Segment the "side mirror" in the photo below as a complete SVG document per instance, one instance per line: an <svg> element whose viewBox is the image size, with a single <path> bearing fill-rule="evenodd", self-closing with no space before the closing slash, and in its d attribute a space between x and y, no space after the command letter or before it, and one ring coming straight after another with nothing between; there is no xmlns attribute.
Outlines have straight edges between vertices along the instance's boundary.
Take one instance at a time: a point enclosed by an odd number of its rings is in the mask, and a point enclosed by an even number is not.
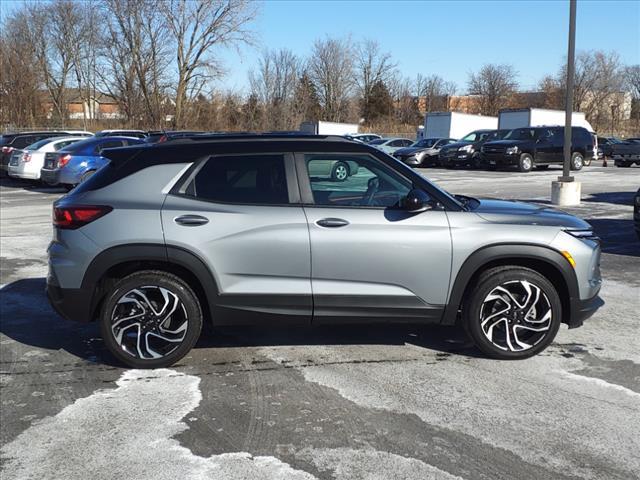
<svg viewBox="0 0 640 480"><path fill-rule="evenodd" d="M412 189L405 198L403 202L403 208L407 211L411 213L418 213L426 211L432 208L431 198L423 190L417 189Z"/></svg>

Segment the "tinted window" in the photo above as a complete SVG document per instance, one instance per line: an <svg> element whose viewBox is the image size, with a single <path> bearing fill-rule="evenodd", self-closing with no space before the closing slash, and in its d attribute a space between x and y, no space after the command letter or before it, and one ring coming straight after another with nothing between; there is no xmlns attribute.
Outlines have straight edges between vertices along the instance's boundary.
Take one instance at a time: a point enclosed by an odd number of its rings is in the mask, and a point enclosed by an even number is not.
<svg viewBox="0 0 640 480"><path fill-rule="evenodd" d="M111 141L107 141L99 143L95 148L95 153L100 153L103 149L114 148L120 147L124 145L124 142L121 140L109 140Z"/></svg>
<svg viewBox="0 0 640 480"><path fill-rule="evenodd" d="M23 136L21 137L17 137L12 144L13 147L17 149L22 149L29 145L38 141L43 137L29 136Z"/></svg>
<svg viewBox="0 0 640 480"><path fill-rule="evenodd" d="M53 141L55 139L51 138L47 138L35 142L29 145L28 144L28 149L31 150L36 150L49 143Z"/></svg>
<svg viewBox="0 0 640 480"><path fill-rule="evenodd" d="M411 182L378 160L368 156L359 156L328 154L308 154L305 158L315 205L334 206L365 207L397 207L411 189ZM349 171L346 178L337 175L338 170L345 168Z"/></svg>
<svg viewBox="0 0 640 480"><path fill-rule="evenodd" d="M532 140L535 135L535 130L530 128L521 128L515 129L511 131L503 138L509 140Z"/></svg>
<svg viewBox="0 0 640 480"><path fill-rule="evenodd" d="M379 145L384 143L387 141L384 139L375 139L377 140L373 140L368 144L375 145Z"/></svg>
<svg viewBox="0 0 640 480"><path fill-rule="evenodd" d="M62 141L57 143L52 147L57 151L71 144L80 141L76 139L73 140Z"/></svg>
<svg viewBox="0 0 640 480"><path fill-rule="evenodd" d="M196 175L194 179L187 189L187 193L201 199L224 203L253 204L285 204L289 203L284 160L284 155L257 155L251 156L214 157L209 159Z"/></svg>

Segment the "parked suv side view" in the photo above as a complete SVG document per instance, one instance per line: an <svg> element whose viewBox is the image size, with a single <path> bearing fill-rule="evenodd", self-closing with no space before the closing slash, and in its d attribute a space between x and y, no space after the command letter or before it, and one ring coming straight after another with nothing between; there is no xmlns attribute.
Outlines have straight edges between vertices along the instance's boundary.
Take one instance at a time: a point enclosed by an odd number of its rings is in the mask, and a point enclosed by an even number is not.
<svg viewBox="0 0 640 480"><path fill-rule="evenodd" d="M216 326L249 324L308 325L391 322L460 324L483 353L496 358L517 359L533 356L548 346L563 322L573 329L600 307L600 245L587 222L547 207L450 195L404 164L370 146L338 137L257 135L180 138L156 145L119 148L102 152L110 163L54 204L54 236L49 248L48 296L53 307L65 318L81 321L97 320L107 348L122 362L132 367L149 368L171 365L188 353L198 339L204 321ZM335 161L358 166L357 172L341 182L313 173L317 167Z"/></svg>
<svg viewBox="0 0 640 480"><path fill-rule="evenodd" d="M455 168L459 166L468 166L478 168L483 167L483 159L480 153L481 147L487 142L503 138L508 132L508 130L476 130L466 135L456 142L443 146L439 152L439 163L448 168Z"/></svg>
<svg viewBox="0 0 640 480"><path fill-rule="evenodd" d="M529 172L535 167L541 169L546 168L550 165L563 163L564 135L564 127L527 127L511 130L503 139L485 143L481 149L483 158L493 170L499 167L516 166L520 172ZM584 127L572 127L572 143L570 169L575 170L580 170L592 160L593 152L594 138Z"/></svg>

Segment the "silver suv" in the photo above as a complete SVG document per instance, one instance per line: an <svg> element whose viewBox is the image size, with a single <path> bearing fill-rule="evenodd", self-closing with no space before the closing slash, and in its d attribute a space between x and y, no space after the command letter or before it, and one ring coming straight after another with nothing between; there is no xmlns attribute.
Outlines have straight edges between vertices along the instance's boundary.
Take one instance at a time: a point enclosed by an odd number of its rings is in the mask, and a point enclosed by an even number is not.
<svg viewBox="0 0 640 480"><path fill-rule="evenodd" d="M167 366L182 358L195 345L205 321L217 326L272 323L308 325L387 322L460 324L483 353L496 358L521 359L540 353L553 340L561 322L577 328L604 303L600 299L599 242L586 222L557 210L508 201L482 200L448 194L399 161L368 145L338 137L261 135L211 136L175 139L162 144L105 150L109 165L54 204L54 237L49 247L48 297L56 310L65 318L87 322L97 319L106 345L117 359L137 369ZM338 162L352 166L357 173L337 181L330 175L313 173Z"/></svg>

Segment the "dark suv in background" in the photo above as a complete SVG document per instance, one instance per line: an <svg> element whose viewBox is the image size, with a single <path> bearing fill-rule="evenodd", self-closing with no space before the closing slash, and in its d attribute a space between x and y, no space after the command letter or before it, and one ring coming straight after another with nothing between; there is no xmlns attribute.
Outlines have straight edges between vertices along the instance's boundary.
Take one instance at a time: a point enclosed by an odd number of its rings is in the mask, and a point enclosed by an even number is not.
<svg viewBox="0 0 640 480"><path fill-rule="evenodd" d="M533 167L540 168L546 168L550 165L562 165L563 161L564 137L564 127L552 126L544 126L542 127L532 127L518 128L511 131L501 140L486 142L481 149L483 160L488 163L490 169L501 167L515 166L522 172L530 172ZM584 165L589 163L593 156L594 138L584 127L572 127L571 170L581 170Z"/></svg>
<svg viewBox="0 0 640 480"><path fill-rule="evenodd" d="M448 168L454 168L458 166L469 166L479 168L483 167L483 160L480 154L481 147L486 142L503 138L510 130L476 130L463 137L458 141L445 146L440 150L439 157L439 161L440 165Z"/></svg>

